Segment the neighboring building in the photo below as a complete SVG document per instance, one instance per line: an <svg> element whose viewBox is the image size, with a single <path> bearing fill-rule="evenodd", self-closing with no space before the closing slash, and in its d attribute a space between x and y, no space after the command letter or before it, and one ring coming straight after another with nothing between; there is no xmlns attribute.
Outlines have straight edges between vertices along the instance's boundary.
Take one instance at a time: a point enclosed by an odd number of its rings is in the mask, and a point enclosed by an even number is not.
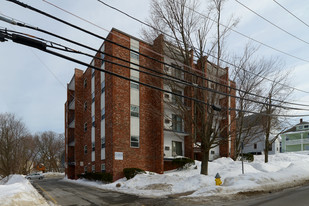
<svg viewBox="0 0 309 206"><path fill-rule="evenodd" d="M287 130L281 134L282 142L282 152L293 152L300 151L309 150L309 122L306 122L301 119L300 118L300 123Z"/></svg>
<svg viewBox="0 0 309 206"><path fill-rule="evenodd" d="M66 174L69 178L76 179L78 174L89 172L107 172L113 174L113 181L123 177L123 169L132 167L159 173L164 173L164 158L173 158L177 156L183 156L194 158L193 140L186 131L191 130L179 116L171 111L167 103L175 101L175 95L163 92L108 74L89 68L84 72L75 68L75 73L67 87L67 101L65 105ZM156 71L169 73L180 78L185 78L184 73L179 73L173 68L166 67L160 63L111 43L111 41L169 64L173 63L172 59L168 57L167 45L161 34L152 45L113 28L107 37L108 41L103 43L99 50L134 63L151 68ZM146 69L122 61L109 56L98 53L95 55L106 60L93 59L91 64L102 69L167 90L171 90L162 79L117 65L107 62L112 61L140 71L146 71ZM235 126L226 127L222 135L232 140L220 146L220 156L226 156L232 155L233 148L233 138L228 135ZM226 107L235 107L235 99L224 95L221 100ZM229 85L235 85L228 78L228 69L224 68L220 74ZM191 89L186 86L174 92L190 96ZM231 122L233 113L227 111L223 122ZM198 67L193 62L193 57L191 57L192 67ZM155 50L156 54L150 51Z"/></svg>
<svg viewBox="0 0 309 206"><path fill-rule="evenodd" d="M264 116L254 114L244 117L244 126L242 135L244 143L244 146L243 153L248 153L258 155L264 154L265 144L265 135L263 123L264 123L263 118ZM273 154L280 153L280 139L276 137L278 133L276 131L272 131L269 137L270 142L273 138L277 138L276 139L269 148L269 154Z"/></svg>

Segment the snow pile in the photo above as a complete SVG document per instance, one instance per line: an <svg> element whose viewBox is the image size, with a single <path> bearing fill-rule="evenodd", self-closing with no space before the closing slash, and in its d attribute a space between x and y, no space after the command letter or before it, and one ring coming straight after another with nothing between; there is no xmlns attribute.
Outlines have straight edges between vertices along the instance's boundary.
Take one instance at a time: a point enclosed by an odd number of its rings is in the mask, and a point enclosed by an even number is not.
<svg viewBox="0 0 309 206"><path fill-rule="evenodd" d="M33 205L48 205L45 200L36 190L30 183L27 179L20 175L9 175L11 176L5 178L0 181L0 206L18 205L22 206Z"/></svg>
<svg viewBox="0 0 309 206"><path fill-rule="evenodd" d="M242 167L240 161L234 161L229 158L221 158L209 163L209 175L200 175L201 162L196 161L197 170L193 165L188 170L178 171L172 171L166 172L162 175L148 172L147 174L140 174L129 180L124 178L110 184L104 184L97 182L92 182L84 180L66 180L94 186L104 189L139 195L149 197L159 197L182 193L188 197L196 197L216 195L227 195L241 192L258 191L264 191L292 186L299 184L309 179L309 157L308 153L283 153L269 156L269 163L264 163L264 156L255 156L254 162L249 163L245 161L244 166L245 174L242 174ZM220 187L215 185L215 178L216 172L220 174L223 183ZM116 187L117 183L121 185L120 187Z"/></svg>
<svg viewBox="0 0 309 206"><path fill-rule="evenodd" d="M60 178L61 177L62 178L66 175L64 173L54 172L46 172L48 173L43 173L44 177L49 177L47 178L54 177L59 177Z"/></svg>

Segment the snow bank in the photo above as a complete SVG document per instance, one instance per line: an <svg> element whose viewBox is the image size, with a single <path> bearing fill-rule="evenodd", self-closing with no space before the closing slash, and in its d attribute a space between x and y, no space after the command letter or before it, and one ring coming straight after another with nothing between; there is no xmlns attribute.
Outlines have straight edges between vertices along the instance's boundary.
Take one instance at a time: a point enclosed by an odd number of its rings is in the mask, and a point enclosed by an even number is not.
<svg viewBox="0 0 309 206"><path fill-rule="evenodd" d="M45 200L36 190L30 183L27 179L20 175L9 175L11 176L5 178L0 181L0 205L3 206L15 205L17 206L44 205L48 205Z"/></svg>
<svg viewBox="0 0 309 206"><path fill-rule="evenodd" d="M65 180L67 181L90 185L104 189L116 191L148 197L159 197L182 193L190 197L196 197L216 195L227 195L242 192L270 190L299 184L309 179L309 157L308 152L304 153L284 153L269 156L269 163L264 163L264 156L255 156L255 161L250 163L244 162L244 168L245 174L242 174L241 161L234 161L229 158L221 158L209 163L209 175L200 175L201 162L196 161L196 166L191 166L188 170L178 171L168 171L161 175L153 173L140 174L129 180L124 178L110 184L104 184L97 182L92 182L84 180ZM220 174L223 183L220 187L215 185L215 178L216 172ZM120 185L120 187L115 187Z"/></svg>

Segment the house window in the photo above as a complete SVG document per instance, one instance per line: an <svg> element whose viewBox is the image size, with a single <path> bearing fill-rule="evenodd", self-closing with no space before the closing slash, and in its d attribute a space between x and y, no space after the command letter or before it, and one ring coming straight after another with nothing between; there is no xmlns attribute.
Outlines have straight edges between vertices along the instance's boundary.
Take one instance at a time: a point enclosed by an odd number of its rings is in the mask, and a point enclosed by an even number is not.
<svg viewBox="0 0 309 206"><path fill-rule="evenodd" d="M257 149L257 143L254 143L254 149Z"/></svg>
<svg viewBox="0 0 309 206"><path fill-rule="evenodd" d="M92 151L95 151L95 142L93 142L92 145Z"/></svg>
<svg viewBox="0 0 309 206"><path fill-rule="evenodd" d="M131 116L135 117L139 117L139 106L133 105L132 104L130 108L131 112Z"/></svg>
<svg viewBox="0 0 309 206"><path fill-rule="evenodd" d="M84 169L84 173L87 173L87 166L85 166Z"/></svg>
<svg viewBox="0 0 309 206"><path fill-rule="evenodd" d="M211 154L214 155L215 153L215 151L211 151Z"/></svg>
<svg viewBox="0 0 309 206"><path fill-rule="evenodd" d="M92 171L94 174L95 170L95 165L92 165Z"/></svg>
<svg viewBox="0 0 309 206"><path fill-rule="evenodd" d="M101 148L105 148L105 137L102 137L101 140Z"/></svg>
<svg viewBox="0 0 309 206"><path fill-rule="evenodd" d="M135 89L139 89L139 84L135 82L131 81L130 84L131 88ZM139 81L139 78L133 77L130 78L133 80Z"/></svg>
<svg viewBox="0 0 309 206"><path fill-rule="evenodd" d="M170 95L169 97L169 94L164 94L164 98L169 99Z"/></svg>
<svg viewBox="0 0 309 206"><path fill-rule="evenodd" d="M172 141L172 155L175 156L182 156L182 142Z"/></svg>
<svg viewBox="0 0 309 206"><path fill-rule="evenodd" d="M88 131L87 130L87 123L88 122L84 123L84 132Z"/></svg>
<svg viewBox="0 0 309 206"><path fill-rule="evenodd" d="M308 128L309 126L308 125L304 125L304 128Z"/></svg>
<svg viewBox="0 0 309 206"><path fill-rule="evenodd" d="M131 146L131 147L138 148L139 146L139 136L131 136L131 144L130 142Z"/></svg>
<svg viewBox="0 0 309 206"><path fill-rule="evenodd" d="M92 79L95 75L95 69L92 69Z"/></svg>
<svg viewBox="0 0 309 206"><path fill-rule="evenodd" d="M101 172L106 172L105 166L104 162L102 165L101 163Z"/></svg>
<svg viewBox="0 0 309 206"><path fill-rule="evenodd" d="M92 104L95 100L95 95L94 91L91 95L92 99Z"/></svg>
<svg viewBox="0 0 309 206"><path fill-rule="evenodd" d="M182 102L182 97L174 94L172 96L172 101L173 103L177 103ZM179 90L173 90L172 92L177 94L182 95L182 92Z"/></svg>
<svg viewBox="0 0 309 206"><path fill-rule="evenodd" d="M85 77L84 82L84 88L88 87L87 86L87 79Z"/></svg>
<svg viewBox="0 0 309 206"><path fill-rule="evenodd" d="M95 116L93 116L92 119L92 126L95 127Z"/></svg>
<svg viewBox="0 0 309 206"><path fill-rule="evenodd" d="M173 131L178 132L183 132L182 119L180 116L176 115L175 116L173 113L172 118L173 123L172 121L172 127Z"/></svg>
<svg viewBox="0 0 309 206"><path fill-rule="evenodd" d="M84 102L84 111L88 110L87 109L87 102Z"/></svg>
<svg viewBox="0 0 309 206"><path fill-rule="evenodd" d="M170 120L169 119L165 119L165 124L170 124Z"/></svg>
<svg viewBox="0 0 309 206"><path fill-rule="evenodd" d="M101 93L105 92L105 81L103 81L101 85Z"/></svg>
<svg viewBox="0 0 309 206"><path fill-rule="evenodd" d="M269 145L268 150L271 151L272 151L272 145Z"/></svg>
<svg viewBox="0 0 309 206"><path fill-rule="evenodd" d="M165 150L168 151L170 150L170 147L169 146L165 146Z"/></svg>
<svg viewBox="0 0 309 206"><path fill-rule="evenodd" d="M105 119L105 108L103 108L101 112L101 118L102 120Z"/></svg>
<svg viewBox="0 0 309 206"><path fill-rule="evenodd" d="M84 148L84 154L87 154L87 145L85 145Z"/></svg>

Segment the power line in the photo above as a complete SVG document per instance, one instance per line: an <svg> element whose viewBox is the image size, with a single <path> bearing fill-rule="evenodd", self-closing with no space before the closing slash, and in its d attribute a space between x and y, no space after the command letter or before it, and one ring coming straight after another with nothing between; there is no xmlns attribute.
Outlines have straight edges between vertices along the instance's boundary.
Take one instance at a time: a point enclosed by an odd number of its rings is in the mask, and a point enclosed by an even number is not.
<svg viewBox="0 0 309 206"><path fill-rule="evenodd" d="M264 46L269 48L286 55L297 59L305 62L309 63L309 60L302 59L298 57L292 55L270 46L264 43L254 39L227 26L220 23L220 25L231 30L232 31L240 35L258 43ZM154 28L148 24L137 18L132 16L127 13L108 4L99 0L97 0L108 7L117 11L127 16L132 19L141 23L160 32L170 37L175 39L175 38L165 32L158 29ZM261 78L263 78L269 81L277 83L281 85L292 89L295 90L306 93L309 93L308 91L302 90L294 87L288 86L290 85L285 85L281 83L263 76L256 74L255 73L244 69L245 68L240 68L241 69L252 74ZM195 12L201 16L210 20L214 22L218 23L217 21L191 8L184 5L186 8L191 10ZM232 66L238 68L240 67L238 66L225 60L221 59L220 60L220 61ZM213 55L210 54L206 54L210 56L211 56L215 58ZM46 3L46 0L42 0L45 1Z"/></svg>
<svg viewBox="0 0 309 206"><path fill-rule="evenodd" d="M105 31L109 31L108 30L104 28L81 17L72 13L45 0L42 0L45 2L69 14L99 28ZM241 68L239 69L241 69L266 80L277 83L281 85L292 89L295 90L307 93L309 93L309 92L292 87L288 85L285 85L279 82L277 82L266 77L259 75L256 74L250 71ZM280 100L273 99L273 101L278 101L276 102L284 103L301 106L309 106L307 105L296 103L292 103ZM242 90L235 88L239 91L251 95L257 96L261 98L266 98L262 96ZM224 85L209 79L205 78L202 79L224 86L231 89L235 89L228 86L229 85ZM126 15L135 20L137 20L140 22L144 22L136 18L118 9L116 10ZM223 62L233 66L237 68L239 68L237 65L228 62L221 59L219 60ZM129 41L126 39L113 32L109 32L111 33L126 41ZM161 56L163 55L154 51L144 47L146 49L151 52ZM160 30L156 29L162 33L168 35L173 38L175 37L173 37ZM110 7L110 8L117 9L109 5L104 3L104 5L106 5ZM185 66L193 70L195 70L193 68L183 64ZM167 65L168 64L164 62L159 62L165 65ZM176 69L180 68L176 68L172 65L168 65ZM187 73L189 72L185 70L184 70L181 70ZM189 73L196 76L196 74ZM149 25L145 23L144 24L148 26L149 26ZM209 55L213 57L215 56L211 55ZM160 61L156 60L154 60L158 62ZM222 79L219 80L222 81Z"/></svg>
<svg viewBox="0 0 309 206"><path fill-rule="evenodd" d="M290 11L285 7L279 3L275 0L272 0L283 9L289 13L291 15L297 19L301 22L308 27L309 27L309 25L305 22Z"/></svg>
<svg viewBox="0 0 309 206"><path fill-rule="evenodd" d="M238 3L253 13L259 17L273 26L277 28L287 34L299 40L300 41L309 45L309 42L304 40L293 34L284 29L272 22L256 12L245 5L237 0L234 0Z"/></svg>
<svg viewBox="0 0 309 206"><path fill-rule="evenodd" d="M139 69L129 68L131 69L159 78L167 80L172 80L170 78L172 78L177 81L177 83L183 84L189 86L209 91L210 92L216 93L221 95L228 96L235 98L237 98L265 105L265 104L269 105L269 104L255 100L247 99L249 98L240 97L229 94L211 89L207 88L207 87L195 85L190 82L177 78L174 77L170 75L164 74L158 71L129 61L109 54L101 51L99 51L100 53L117 59L127 63L133 64L140 67L159 74L164 75L170 77L169 78L164 77L156 75L150 74L150 73L138 70ZM69 42L83 47L93 51L97 51L97 50L88 46L72 40L66 38L55 34L45 30L43 30L37 27L30 26L24 25L26 24L21 24L18 22L13 22L14 25L16 25L28 28L42 32L53 36ZM57 45L63 48L64 51L77 52L77 51L66 46L64 46L54 42L50 42L52 46L53 45ZM306 112L306 109L300 108L296 108L270 104L270 106L278 107L286 109L299 110L305 110ZM78 53L94 58L93 57L101 60L104 60L85 53L79 52ZM41 40L46 41L46 40L39 38L37 39ZM11 22L7 20L7 22L11 23ZM233 89L235 88L231 87L229 88Z"/></svg>
<svg viewBox="0 0 309 206"><path fill-rule="evenodd" d="M142 82L129 78L113 72L106 70L100 68L90 64L84 62L73 58L53 51L48 49L47 50L46 43L35 40L35 39L15 34L14 33L10 34L7 32L0 31L0 33L5 35L5 38L11 39L13 41L17 43L23 44L27 46L30 46L51 54L70 61L98 70L117 77L123 79L140 84L141 85L157 90L161 92L164 92L181 97L210 106L217 109L218 109L222 110L214 105L210 104L207 102L180 94L170 91ZM307 115L284 115L268 114L255 112L251 111L241 110L233 108L224 108L227 110L243 112L264 115L268 116L289 117L300 117L309 116L309 114ZM115 64L119 66L125 67L126 66L122 65L112 62L109 63Z"/></svg>
<svg viewBox="0 0 309 206"><path fill-rule="evenodd" d="M63 20L59 20L58 18L44 12L27 5L26 8L29 8L43 14L44 15L46 15L61 22L78 29L90 34L107 41L116 45L134 52L151 59L161 63L165 65L172 66L173 68L173 65L170 65L164 62L158 61L158 60L143 54L135 51L122 45L116 43L103 37L97 35L91 32L85 30L79 27L67 22ZM228 87L231 89L234 89L239 91L241 90L232 87L226 86L228 85L221 84L217 82L207 79L205 80L207 80L223 86ZM275 99L272 101L278 101L282 103L284 102L285 103L303 106L307 106L309 105L305 105L294 103L285 102L280 100L275 100ZM17 1L19 6L19 4L25 5L22 3ZM190 74L195 75L197 74L194 74L189 72ZM182 70L182 71L187 72L189 71ZM260 96L260 97L265 98L267 97ZM196 76L200 78L202 77L198 76ZM250 94L253 95L257 95L255 94ZM7 1L11 1L13 0L9 0ZM243 91L241 92L245 92L247 91ZM177 69L179 69L178 67Z"/></svg>

